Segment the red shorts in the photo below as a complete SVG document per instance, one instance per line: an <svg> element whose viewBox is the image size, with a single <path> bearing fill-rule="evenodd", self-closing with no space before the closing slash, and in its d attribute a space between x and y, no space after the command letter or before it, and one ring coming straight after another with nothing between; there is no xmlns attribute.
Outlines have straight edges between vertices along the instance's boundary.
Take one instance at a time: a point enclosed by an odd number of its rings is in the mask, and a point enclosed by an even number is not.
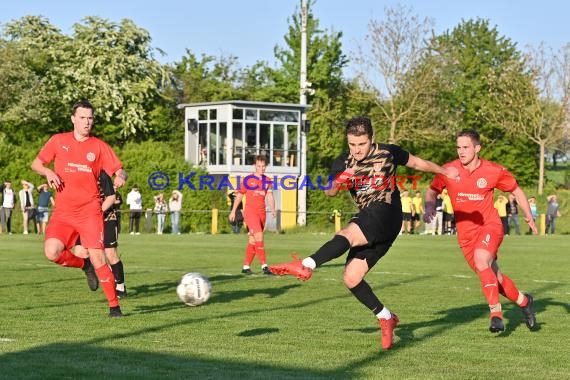
<svg viewBox="0 0 570 380"><path fill-rule="evenodd" d="M494 226L484 226L476 231L476 233L466 238L462 236L460 239L466 243L461 245L464 256L471 268L476 272L474 261L474 252L478 249L483 249L491 253L491 254L496 261L497 257L497 254L499 247L502 242L504 235L502 228L499 230Z"/></svg>
<svg viewBox="0 0 570 380"><path fill-rule="evenodd" d="M266 220L266 213L257 212L248 210L245 210L244 215L244 221L247 226L249 234L253 234L264 231Z"/></svg>
<svg viewBox="0 0 570 380"><path fill-rule="evenodd" d="M55 238L59 240L64 244L66 248L70 248L74 247L78 236L81 236L81 245L87 248L103 249L103 217L102 212L99 208L99 213L95 213L94 211L71 215L54 212L46 230L46 239Z"/></svg>

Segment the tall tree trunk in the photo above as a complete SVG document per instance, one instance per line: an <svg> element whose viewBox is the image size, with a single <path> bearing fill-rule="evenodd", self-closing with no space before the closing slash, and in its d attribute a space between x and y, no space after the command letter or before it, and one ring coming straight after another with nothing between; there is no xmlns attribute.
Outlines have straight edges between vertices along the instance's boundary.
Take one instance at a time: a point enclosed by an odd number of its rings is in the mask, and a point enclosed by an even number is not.
<svg viewBox="0 0 570 380"><path fill-rule="evenodd" d="M545 172L544 168L545 162L545 141L540 141L539 148L540 146L539 161L539 169L538 190L538 195L542 195L543 193L544 181Z"/></svg>

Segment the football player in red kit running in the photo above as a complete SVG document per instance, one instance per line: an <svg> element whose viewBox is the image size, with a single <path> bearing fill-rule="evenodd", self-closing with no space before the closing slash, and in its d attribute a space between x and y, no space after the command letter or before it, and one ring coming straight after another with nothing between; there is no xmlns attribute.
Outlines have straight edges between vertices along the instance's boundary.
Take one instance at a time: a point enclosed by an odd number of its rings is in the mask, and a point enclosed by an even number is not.
<svg viewBox="0 0 570 380"><path fill-rule="evenodd" d="M435 197L446 188L450 197L453 207L459 244L468 263L479 277L483 293L489 305L490 311L490 332L504 331L503 315L499 298L499 293L521 307L527 327L532 330L537 325L533 306L533 299L531 295L521 293L510 278L500 271L497 261L497 252L503 239L504 232L501 220L493 203L495 189L513 194L524 213L525 220L535 235L537 231L528 201L526 196L511 173L498 164L479 158L481 147L479 134L473 130L465 130L457 133L457 147L458 159L445 165L446 168L456 168L459 172L459 180L452 180L441 175L435 176L426 195L426 223L435 216Z"/></svg>

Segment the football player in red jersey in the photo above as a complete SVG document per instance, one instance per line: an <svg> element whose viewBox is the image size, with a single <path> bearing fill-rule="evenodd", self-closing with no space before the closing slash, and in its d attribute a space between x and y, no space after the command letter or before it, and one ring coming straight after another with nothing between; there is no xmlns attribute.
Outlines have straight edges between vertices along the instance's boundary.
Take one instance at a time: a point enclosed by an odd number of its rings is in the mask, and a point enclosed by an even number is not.
<svg viewBox="0 0 570 380"><path fill-rule="evenodd" d="M526 196L511 173L500 165L480 158L481 143L479 134L474 130L463 130L456 135L458 159L443 166L447 168L456 168L459 172L459 179L452 180L441 175L435 176L426 194L426 220L428 221L435 216L435 199L446 188L452 202L459 244L468 263L480 279L482 289L490 309L490 332L504 331L503 315L499 298L499 293L521 307L527 327L532 330L537 325L533 306L533 299L531 295L521 293L510 278L500 271L497 261L497 253L504 236L504 229L498 213L494 206L494 189L513 194L524 213L525 220L535 235L537 230Z"/></svg>
<svg viewBox="0 0 570 380"><path fill-rule="evenodd" d="M71 120L74 128L72 132L61 133L53 135L42 148L30 167L39 174L46 177L48 185L56 191L56 205L46 231L44 246L45 255L51 261L63 266L82 268L86 273L90 286L95 285L97 277L110 306L109 317L122 316L115 288L114 275L106 264L103 248L103 219L98 181L100 170L115 175L114 184L118 187L124 186L127 174L122 168L122 164L110 146L101 140L90 135L94 119L94 108L86 99L73 104ZM67 247L73 247L79 234L83 245L88 250L91 261L73 255ZM49 166L53 161L53 170Z"/></svg>
<svg viewBox="0 0 570 380"><path fill-rule="evenodd" d="M263 155L255 156L254 173L245 177L243 182L237 192L229 217L230 223L235 220L237 209L245 196L244 221L248 229L248 244L246 248L245 256L242 269L242 274L252 274L250 266L256 255L262 267L263 274L271 275L267 263L263 236L266 220L266 197L274 219L276 215L275 203L272 191L271 180L264 174L267 166L267 157Z"/></svg>

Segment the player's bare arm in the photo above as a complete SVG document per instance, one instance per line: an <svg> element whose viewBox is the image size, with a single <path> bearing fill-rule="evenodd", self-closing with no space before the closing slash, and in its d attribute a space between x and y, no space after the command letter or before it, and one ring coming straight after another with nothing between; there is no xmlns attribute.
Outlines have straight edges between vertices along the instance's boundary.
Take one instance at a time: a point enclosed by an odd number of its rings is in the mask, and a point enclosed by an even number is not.
<svg viewBox="0 0 570 380"><path fill-rule="evenodd" d="M433 219L436 215L436 210L435 203L436 205L437 192L431 188L428 188L428 189L425 194L425 210L423 218L425 223L431 223Z"/></svg>
<svg viewBox="0 0 570 380"><path fill-rule="evenodd" d="M354 174L354 168L347 168L342 172L332 179L332 183L330 188L324 190L325 194L330 197L336 196L339 192L351 179Z"/></svg>
<svg viewBox="0 0 570 380"><path fill-rule="evenodd" d="M33 161L31 165L31 169L40 175L46 177L47 183L49 187L56 190L61 188L63 185L63 180L52 170L44 165L44 164L40 159L36 157Z"/></svg>
<svg viewBox="0 0 570 380"><path fill-rule="evenodd" d="M443 167L432 162L427 160L422 159L411 154L410 155L406 166L419 171L425 172L429 172L437 174L441 174L455 181L459 176L457 168L451 166L449 167Z"/></svg>
<svg viewBox="0 0 570 380"><path fill-rule="evenodd" d="M128 176L125 170L121 168L115 172L114 185L115 187L119 188L125 185Z"/></svg>
<svg viewBox="0 0 570 380"><path fill-rule="evenodd" d="M106 211L115 204L116 199L116 195L112 194L114 195L107 196L103 202L102 205L102 211L104 212Z"/></svg>

